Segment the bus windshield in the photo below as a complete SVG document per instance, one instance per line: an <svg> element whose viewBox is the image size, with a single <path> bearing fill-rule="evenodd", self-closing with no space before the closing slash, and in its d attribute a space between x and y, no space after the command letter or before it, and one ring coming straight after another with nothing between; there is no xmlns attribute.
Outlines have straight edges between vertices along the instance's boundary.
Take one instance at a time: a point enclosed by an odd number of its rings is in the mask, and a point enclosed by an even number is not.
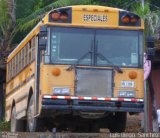
<svg viewBox="0 0 160 138"><path fill-rule="evenodd" d="M46 63L57 64L73 64L77 63L77 65L82 65L105 66L111 66L134 67L138 67L142 66L142 51L143 47L142 36L142 32L138 31L124 30L99 29L89 29L75 28L55 27L51 27L50 30L50 36L49 43L48 47L46 51L45 61Z"/></svg>

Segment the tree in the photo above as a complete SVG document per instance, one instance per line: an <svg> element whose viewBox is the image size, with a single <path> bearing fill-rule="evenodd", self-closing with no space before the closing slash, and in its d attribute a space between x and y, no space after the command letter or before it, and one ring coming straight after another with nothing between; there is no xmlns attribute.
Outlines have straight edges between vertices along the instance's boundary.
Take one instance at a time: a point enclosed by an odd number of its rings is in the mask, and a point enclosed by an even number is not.
<svg viewBox="0 0 160 138"><path fill-rule="evenodd" d="M158 12L156 11L151 11L150 6L150 2L149 4L148 2L144 4L144 7L141 7L143 6L139 3L136 3L132 8L132 10L133 12L138 14L144 21L145 25L145 38L151 36L157 38L158 36L158 28L160 28L160 17Z"/></svg>
<svg viewBox="0 0 160 138"><path fill-rule="evenodd" d="M7 0L9 1L4 0L0 0L0 47L1 59L0 64L3 60L4 61L2 57L3 55L3 57L7 54L5 53L8 46L8 43L10 39L12 30L13 30L13 27L15 23L15 17L14 8L15 10L14 0Z"/></svg>
<svg viewBox="0 0 160 138"><path fill-rule="evenodd" d="M5 82L5 58L7 54L6 51L7 51L8 43L10 39L12 30L16 20L15 18L15 14L14 9L15 9L14 0L7 0L9 1L4 0L0 0L0 117L1 121L3 119L4 111L4 95L3 86Z"/></svg>
<svg viewBox="0 0 160 138"><path fill-rule="evenodd" d="M77 1L73 0L58 0L54 2L51 3L51 0L43 1L45 0L29 0L26 6L27 7L31 7L28 9L33 9L32 11L28 10L26 10L22 15L20 14L19 14L24 6L24 2L20 3L22 4L18 3L22 0L18 0L16 13L19 18L17 18L17 24L15 28L12 33L12 39L15 40L11 43L19 43L23 38L35 25L44 15L44 14L52 9L65 6L74 5L86 4L90 4L93 2L90 0L81 0ZM20 33L23 32L22 35L16 35ZM24 13L24 15L28 15L27 16L23 16ZM37 3L37 4L34 3L38 2Z"/></svg>

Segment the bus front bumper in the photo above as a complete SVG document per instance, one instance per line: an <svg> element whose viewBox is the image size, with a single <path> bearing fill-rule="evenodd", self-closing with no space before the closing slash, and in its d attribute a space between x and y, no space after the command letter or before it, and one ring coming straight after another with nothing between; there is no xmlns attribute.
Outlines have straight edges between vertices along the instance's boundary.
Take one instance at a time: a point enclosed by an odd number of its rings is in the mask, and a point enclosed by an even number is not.
<svg viewBox="0 0 160 138"><path fill-rule="evenodd" d="M112 100L114 101L100 100L92 100L76 99L62 99L46 98L42 98L42 110L59 110L76 111L88 111L92 112L101 111L105 111L122 112L143 112L144 110L144 103L143 101L133 100L129 101L120 99Z"/></svg>

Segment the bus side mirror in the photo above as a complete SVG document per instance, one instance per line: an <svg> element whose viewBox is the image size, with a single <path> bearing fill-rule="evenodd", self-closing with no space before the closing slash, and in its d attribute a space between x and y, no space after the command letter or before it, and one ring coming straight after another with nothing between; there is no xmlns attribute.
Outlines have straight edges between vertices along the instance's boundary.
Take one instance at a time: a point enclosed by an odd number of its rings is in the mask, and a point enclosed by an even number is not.
<svg viewBox="0 0 160 138"><path fill-rule="evenodd" d="M155 56L155 50L154 45L155 39L152 37L148 37L147 40L147 56L148 58L146 59L150 60L154 58L153 57Z"/></svg>
<svg viewBox="0 0 160 138"><path fill-rule="evenodd" d="M48 40L47 35L47 26L41 26L39 36L39 40L38 45L39 43L39 49L42 50L46 50L47 42L47 38Z"/></svg>

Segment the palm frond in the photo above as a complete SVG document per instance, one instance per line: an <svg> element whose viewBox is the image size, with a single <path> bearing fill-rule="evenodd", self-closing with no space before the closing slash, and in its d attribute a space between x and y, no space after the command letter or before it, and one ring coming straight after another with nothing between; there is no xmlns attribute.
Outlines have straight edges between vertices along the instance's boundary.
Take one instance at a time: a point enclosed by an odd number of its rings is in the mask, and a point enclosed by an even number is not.
<svg viewBox="0 0 160 138"><path fill-rule="evenodd" d="M41 16L45 13L52 9L56 8L61 7L72 5L87 4L91 4L91 0L59 0L55 2L37 11L25 18L22 19L22 21L21 19L19 23L23 23L31 20L37 18L35 17Z"/></svg>
<svg viewBox="0 0 160 138"><path fill-rule="evenodd" d="M13 23L16 23L15 10L16 4L15 6L14 0L7 0L8 10L9 13L11 18L12 18Z"/></svg>
<svg viewBox="0 0 160 138"><path fill-rule="evenodd" d="M39 20L39 18L38 18L31 20L22 26L19 27L20 32L21 31L24 31L28 29L30 27L35 25Z"/></svg>
<svg viewBox="0 0 160 138"><path fill-rule="evenodd" d="M45 13L52 9L56 8L61 7L72 5L88 4L91 4L91 0L59 0L55 2L37 11L25 18L20 19L17 21L17 25L12 34L12 38L14 38L14 37L18 31L23 31L34 25L39 19L43 17ZM12 42L12 39L11 40Z"/></svg>
<svg viewBox="0 0 160 138"><path fill-rule="evenodd" d="M145 3L144 7L141 7L143 6L139 3L136 3L134 6L133 4L132 11L137 14L142 18L145 19L146 17L146 15L150 14L151 11L150 10L149 3Z"/></svg>
<svg viewBox="0 0 160 138"><path fill-rule="evenodd" d="M0 27L2 25L9 20L8 15L8 9L7 2L5 0L1 0L0 3Z"/></svg>
<svg viewBox="0 0 160 138"><path fill-rule="evenodd" d="M132 11L135 13L136 13L144 20L145 26L145 34L146 38L148 36L155 36L157 32L156 30L160 27L160 19L156 11L151 11L150 8L149 3L146 2L143 8L142 5L140 3L136 4L132 7Z"/></svg>
<svg viewBox="0 0 160 138"><path fill-rule="evenodd" d="M12 19L10 17L8 6L8 4L6 0L0 0L0 32L1 40L4 39L2 40L7 39L8 39L9 35L8 34L10 33L12 26Z"/></svg>

